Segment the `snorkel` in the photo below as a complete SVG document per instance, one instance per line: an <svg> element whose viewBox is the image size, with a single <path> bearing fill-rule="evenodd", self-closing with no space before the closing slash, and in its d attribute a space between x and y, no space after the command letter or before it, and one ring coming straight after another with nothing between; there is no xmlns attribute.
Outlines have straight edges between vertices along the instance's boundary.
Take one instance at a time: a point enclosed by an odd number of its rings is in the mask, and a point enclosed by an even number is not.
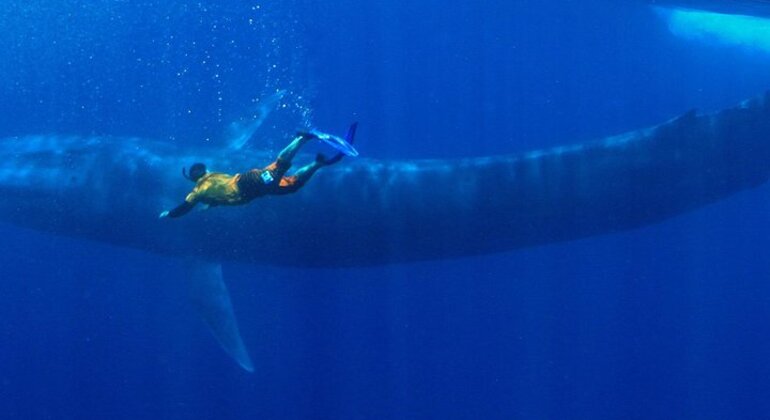
<svg viewBox="0 0 770 420"><path fill-rule="evenodd" d="M182 175L187 179L193 182L196 182L203 176L207 173L206 165L202 163L194 163L190 168L189 174L187 171L186 167L182 167Z"/></svg>

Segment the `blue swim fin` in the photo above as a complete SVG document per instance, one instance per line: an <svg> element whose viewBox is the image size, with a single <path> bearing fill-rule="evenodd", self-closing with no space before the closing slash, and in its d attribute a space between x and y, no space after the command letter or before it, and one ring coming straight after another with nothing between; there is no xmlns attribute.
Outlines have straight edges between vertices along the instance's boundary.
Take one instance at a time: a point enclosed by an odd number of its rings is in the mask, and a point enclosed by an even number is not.
<svg viewBox="0 0 770 420"><path fill-rule="evenodd" d="M358 122L355 122L351 124L345 137L345 139L348 143L352 145L354 143L355 135L357 127Z"/></svg>
<svg viewBox="0 0 770 420"><path fill-rule="evenodd" d="M326 158L323 154L319 154L316 158L316 161L322 163L326 165L331 165L336 163L340 161L343 157L347 155L346 153L340 152L331 158ZM345 140L352 150L355 139L355 135L358 123L354 122L350 127L346 135Z"/></svg>
<svg viewBox="0 0 770 420"><path fill-rule="evenodd" d="M358 151L352 146L352 142L354 139L357 123L353 123L349 129L345 139L334 135L315 130L309 131L309 134L347 156L351 156L354 157L359 155Z"/></svg>

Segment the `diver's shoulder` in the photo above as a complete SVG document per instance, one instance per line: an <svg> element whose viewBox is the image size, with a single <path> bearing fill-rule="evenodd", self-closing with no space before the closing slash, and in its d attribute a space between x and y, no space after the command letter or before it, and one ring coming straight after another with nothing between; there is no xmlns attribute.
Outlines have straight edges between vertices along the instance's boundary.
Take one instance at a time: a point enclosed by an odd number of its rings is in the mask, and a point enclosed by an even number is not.
<svg viewBox="0 0 770 420"><path fill-rule="evenodd" d="M215 180L228 179L233 177L233 175L221 172L209 172L201 178L201 181L208 180Z"/></svg>

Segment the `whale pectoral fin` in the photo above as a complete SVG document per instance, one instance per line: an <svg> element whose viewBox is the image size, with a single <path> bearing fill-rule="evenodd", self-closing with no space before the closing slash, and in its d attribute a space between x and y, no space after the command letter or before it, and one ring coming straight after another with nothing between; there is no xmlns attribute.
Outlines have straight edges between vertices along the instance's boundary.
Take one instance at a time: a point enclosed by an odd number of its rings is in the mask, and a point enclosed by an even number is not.
<svg viewBox="0 0 770 420"><path fill-rule="evenodd" d="M197 310L225 351L229 355L242 367L249 372L253 372L254 368L247 350L240 335L229 293L223 279L221 265L197 261L190 264L190 296Z"/></svg>
<svg viewBox="0 0 770 420"><path fill-rule="evenodd" d="M286 94L286 90L279 90L268 96L262 98L250 115L233 122L228 126L227 141L227 148L232 152L240 150L250 141L254 134L261 126L269 115L278 105L280 101Z"/></svg>

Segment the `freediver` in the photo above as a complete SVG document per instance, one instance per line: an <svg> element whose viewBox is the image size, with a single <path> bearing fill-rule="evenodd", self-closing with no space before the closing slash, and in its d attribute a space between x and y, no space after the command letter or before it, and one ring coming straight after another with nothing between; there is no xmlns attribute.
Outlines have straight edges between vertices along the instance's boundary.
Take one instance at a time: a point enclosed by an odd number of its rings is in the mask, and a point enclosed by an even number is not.
<svg viewBox="0 0 770 420"><path fill-rule="evenodd" d="M357 123L351 125L345 140L319 131L301 132L281 151L275 161L262 169L255 168L243 173L233 175L217 172L208 172L204 163L194 163L188 172L183 168L183 176L196 184L182 203L173 209L163 211L158 218L176 218L185 215L199 202L209 206L230 205L242 205L262 196L291 194L302 188L319 168L337 163L345 156L354 156L358 154L352 146ZM292 160L301 147L314 139L322 140L340 151L330 159L320 152L313 162L300 168L293 175L286 175L292 164Z"/></svg>

